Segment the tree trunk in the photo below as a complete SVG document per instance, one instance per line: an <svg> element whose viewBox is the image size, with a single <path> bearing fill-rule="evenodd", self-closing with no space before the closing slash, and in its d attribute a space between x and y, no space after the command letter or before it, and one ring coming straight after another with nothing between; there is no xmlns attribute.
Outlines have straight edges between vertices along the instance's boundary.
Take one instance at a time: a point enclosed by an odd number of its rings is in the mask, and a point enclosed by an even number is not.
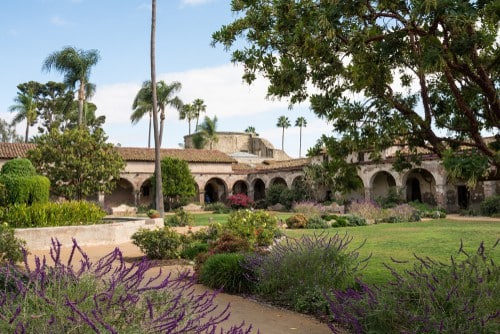
<svg viewBox="0 0 500 334"><path fill-rule="evenodd" d="M151 146L151 138L152 122L152 112L150 112L149 114L150 118L149 116L149 121L148 138L148 148L152 147Z"/></svg>
<svg viewBox="0 0 500 334"><path fill-rule="evenodd" d="M162 186L161 161L160 149L161 145L158 124L158 110L156 88L156 76L155 53L156 16L156 0L152 0L152 9L150 50L151 66L151 82L152 88L153 110L153 121L155 145L155 184L156 192L155 191L156 210L160 213L160 217L164 217L164 207Z"/></svg>
<svg viewBox="0 0 500 334"><path fill-rule="evenodd" d="M301 158L301 149L302 133L302 126L300 126L300 130L299 143L299 158Z"/></svg>
<svg viewBox="0 0 500 334"><path fill-rule="evenodd" d="M29 131L30 123L28 118L27 116L27 121L25 133L25 143L28 143Z"/></svg>
<svg viewBox="0 0 500 334"><path fill-rule="evenodd" d="M85 93L85 82L81 80L78 94L78 124L80 127L83 123L83 112Z"/></svg>

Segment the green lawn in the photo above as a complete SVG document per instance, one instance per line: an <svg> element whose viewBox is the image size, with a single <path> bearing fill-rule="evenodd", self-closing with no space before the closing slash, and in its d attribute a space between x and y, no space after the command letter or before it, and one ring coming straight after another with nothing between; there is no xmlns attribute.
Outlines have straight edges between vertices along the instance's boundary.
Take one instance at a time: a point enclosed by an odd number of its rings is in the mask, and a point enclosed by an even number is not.
<svg viewBox="0 0 500 334"><path fill-rule="evenodd" d="M391 263L391 257L397 260L410 261L414 260L413 254L423 257L428 257L448 264L451 255L456 255L462 239L466 252L475 252L482 241L489 250L500 237L500 222L460 221L443 219L416 223L382 224L360 227L328 229L329 233L347 234L353 237L352 246L358 246L366 240L365 244L359 251L362 258L373 254L363 274L365 282L376 283L385 281L391 277L389 272L382 263ZM286 230L288 236L298 237L303 234L313 234L316 230ZM497 247L493 255L496 263L500 262L500 247ZM412 264L394 264L395 268L410 267Z"/></svg>

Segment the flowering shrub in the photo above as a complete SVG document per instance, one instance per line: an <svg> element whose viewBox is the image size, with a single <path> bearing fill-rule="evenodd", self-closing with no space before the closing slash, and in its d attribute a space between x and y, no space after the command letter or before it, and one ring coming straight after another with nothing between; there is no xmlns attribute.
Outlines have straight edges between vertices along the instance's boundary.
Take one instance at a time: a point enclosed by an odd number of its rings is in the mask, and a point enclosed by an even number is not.
<svg viewBox="0 0 500 334"><path fill-rule="evenodd" d="M303 214L310 217L313 216L320 216L324 213L322 205L312 201L303 201L301 202L297 202L293 203L292 207L292 211L294 212Z"/></svg>
<svg viewBox="0 0 500 334"><path fill-rule="evenodd" d="M239 210L232 212L225 227L226 229L236 236L240 237L249 241L250 245L254 246L268 246L272 244L275 237L279 235L280 233L277 227L277 218L264 211L260 210L250 211L252 210Z"/></svg>
<svg viewBox="0 0 500 334"><path fill-rule="evenodd" d="M252 199L246 195L242 193L238 194L232 195L227 198L227 202L230 207L234 209L244 209L252 207L254 203Z"/></svg>
<svg viewBox="0 0 500 334"><path fill-rule="evenodd" d="M61 257L61 246L57 241L53 241L51 259L53 263L49 265L50 260L36 258L34 268L28 265L26 253L23 269L11 264L0 267L0 282L4 282L0 291L0 333L134 333L218 333L217 326L229 318L229 305L220 311L214 303L215 293L206 292L201 294L195 292L192 280L187 272L180 273L178 277L149 272L152 266L151 261L145 260L129 265L124 262L122 253L117 249L100 259L95 264L91 262L75 241L68 262L63 264ZM231 328L223 333L241 334L250 332L251 328L244 328L243 324Z"/></svg>
<svg viewBox="0 0 500 334"><path fill-rule="evenodd" d="M383 216L382 209L376 202L372 201L361 201L357 202L353 202L350 206L349 213L360 216L368 220L373 221L380 220Z"/></svg>
<svg viewBox="0 0 500 334"><path fill-rule="evenodd" d="M476 254L468 255L461 247L459 253L466 258L460 261L451 256L451 263L446 265L429 259L416 258L416 263L412 270L407 270L402 274L389 267L394 277L393 281L379 287L371 287L359 281L357 289L334 290L332 296L328 297L333 321L330 325L333 332L337 332L336 323L353 333L401 333L500 333L500 270L493 260L493 254L489 255L482 243Z"/></svg>
<svg viewBox="0 0 500 334"><path fill-rule="evenodd" d="M324 316L328 311L328 304L323 292L333 289L343 289L353 286L361 264L367 260L360 260L357 249L348 250L352 237L321 233L313 236L304 235L300 239L288 238L274 246L268 254L256 253L247 256L243 266L253 273L254 285L254 293L264 300L301 312Z"/></svg>
<svg viewBox="0 0 500 334"><path fill-rule="evenodd" d="M383 217L380 222L396 223L405 222L410 222L419 221L420 217L417 210L411 206L407 204L400 204L395 207L386 209L383 210Z"/></svg>

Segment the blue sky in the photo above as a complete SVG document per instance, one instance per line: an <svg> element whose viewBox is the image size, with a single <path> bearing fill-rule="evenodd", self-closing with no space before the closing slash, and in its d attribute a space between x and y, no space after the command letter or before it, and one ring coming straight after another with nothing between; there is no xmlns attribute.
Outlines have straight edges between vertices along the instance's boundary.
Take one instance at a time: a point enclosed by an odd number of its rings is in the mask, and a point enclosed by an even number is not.
<svg viewBox="0 0 500 334"><path fill-rule="evenodd" d="M147 117L134 127L130 122L131 104L143 81L150 78L149 47L150 39L150 0L18 0L13 1L2 1L0 5L0 43L2 50L0 57L0 118L10 121L13 115L7 111L16 95L18 84L32 80L44 83L48 81L62 81L62 75L56 72L46 73L41 71L43 61L50 53L60 50L66 45L86 50L98 49L102 60L92 69L91 82L96 84L96 95L90 100L98 106L97 115L106 115L104 128L111 143L134 147L147 147ZM250 125L254 126L261 137L268 139L277 148L281 148L281 129L276 126L278 117L285 114L293 125L285 131L285 150L291 157L299 157L299 128L293 126L297 117L305 117L308 123L303 130L302 155L312 146L323 133L331 133L330 127L314 115L306 103L288 110L288 101L271 101L266 99L266 81L262 78L250 87L241 80L243 69L230 62L230 54L220 46L210 47L211 34L222 26L235 20L228 0L157 0L157 78L166 82L179 81L183 86L178 95L186 104L200 97L207 106L207 117L218 116L218 130L242 132ZM178 148L188 130L188 121L180 121L176 110L168 108L163 147ZM19 134L24 134L25 123L17 128ZM36 133L36 125L29 133Z"/></svg>

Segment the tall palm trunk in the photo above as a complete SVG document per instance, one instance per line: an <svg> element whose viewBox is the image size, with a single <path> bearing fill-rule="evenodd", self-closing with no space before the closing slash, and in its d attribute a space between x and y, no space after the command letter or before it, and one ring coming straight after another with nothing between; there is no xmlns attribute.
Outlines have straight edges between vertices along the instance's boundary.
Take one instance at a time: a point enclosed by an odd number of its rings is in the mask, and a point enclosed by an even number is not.
<svg viewBox="0 0 500 334"><path fill-rule="evenodd" d="M151 146L151 138L152 122L152 113L150 110L149 115L149 120L148 137L148 148L152 147Z"/></svg>
<svg viewBox="0 0 500 334"><path fill-rule="evenodd" d="M85 91L85 83L81 78L78 94L78 124L80 127L83 123L83 111L84 107Z"/></svg>
<svg viewBox="0 0 500 334"><path fill-rule="evenodd" d="M27 121L26 122L25 139L25 143L28 143L29 133L30 121L28 117L26 119Z"/></svg>
<svg viewBox="0 0 500 334"><path fill-rule="evenodd" d="M282 130L282 151L284 151L284 133L285 127L283 127Z"/></svg>
<svg viewBox="0 0 500 334"><path fill-rule="evenodd" d="M161 171L160 150L161 144L158 125L158 107L156 89L156 75L155 52L156 19L156 0L152 0L152 9L150 50L151 66L151 79L153 107L153 121L155 145L155 170L156 206L156 210L159 211L161 217L165 216L164 215L163 193L162 188L162 176Z"/></svg>
<svg viewBox="0 0 500 334"><path fill-rule="evenodd" d="M302 126L300 126L300 130L299 141L299 158L301 158L301 149L302 133Z"/></svg>

